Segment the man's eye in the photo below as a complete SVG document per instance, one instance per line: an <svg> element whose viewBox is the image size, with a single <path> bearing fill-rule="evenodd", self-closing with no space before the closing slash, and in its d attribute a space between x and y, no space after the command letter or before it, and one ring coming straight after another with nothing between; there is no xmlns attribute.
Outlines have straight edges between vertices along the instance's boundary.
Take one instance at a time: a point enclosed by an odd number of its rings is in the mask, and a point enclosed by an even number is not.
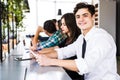
<svg viewBox="0 0 120 80"><path fill-rule="evenodd" d="M81 17L80 16L76 16L77 19Z"/></svg>
<svg viewBox="0 0 120 80"><path fill-rule="evenodd" d="M82 16L87 17L88 17L88 14L85 14Z"/></svg>

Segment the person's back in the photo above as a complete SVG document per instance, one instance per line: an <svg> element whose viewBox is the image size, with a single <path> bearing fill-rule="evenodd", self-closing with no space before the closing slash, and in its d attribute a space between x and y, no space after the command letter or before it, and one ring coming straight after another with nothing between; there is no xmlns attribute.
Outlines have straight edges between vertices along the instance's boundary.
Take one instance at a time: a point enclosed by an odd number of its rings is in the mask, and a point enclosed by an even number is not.
<svg viewBox="0 0 120 80"><path fill-rule="evenodd" d="M37 46L41 48L41 49L45 48L49 48L52 47L57 46L66 39L67 36L63 34L62 33L60 30L58 30L51 36L50 36L48 40L40 43L38 45L40 46Z"/></svg>

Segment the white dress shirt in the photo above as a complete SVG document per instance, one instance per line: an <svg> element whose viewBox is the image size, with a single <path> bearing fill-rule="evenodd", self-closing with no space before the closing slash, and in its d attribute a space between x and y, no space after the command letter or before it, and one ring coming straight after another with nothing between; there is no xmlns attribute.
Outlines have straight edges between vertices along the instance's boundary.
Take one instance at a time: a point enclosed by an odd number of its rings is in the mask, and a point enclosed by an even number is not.
<svg viewBox="0 0 120 80"><path fill-rule="evenodd" d="M86 35L85 37L81 34L77 40L72 44L67 46L68 47L61 48L56 50L58 54L58 58L61 59L62 59L72 56L76 54L77 55L77 59L75 59L76 64L79 71L78 73L81 74L79 75L85 74L85 80L120 80L120 78L118 74L117 74L116 57L116 46L114 41L111 35L104 30L100 28L97 28L93 27ZM82 55L82 50L83 36L85 39L87 44L86 48L85 57L83 60Z"/></svg>

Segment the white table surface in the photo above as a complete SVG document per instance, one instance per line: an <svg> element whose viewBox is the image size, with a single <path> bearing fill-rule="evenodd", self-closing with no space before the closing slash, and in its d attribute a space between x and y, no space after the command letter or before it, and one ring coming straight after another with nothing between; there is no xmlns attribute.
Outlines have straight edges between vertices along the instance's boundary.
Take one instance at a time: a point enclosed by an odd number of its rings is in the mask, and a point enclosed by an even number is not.
<svg viewBox="0 0 120 80"><path fill-rule="evenodd" d="M71 80L71 79L68 75L64 70L63 68L59 67L42 67L39 65L37 65L39 64L33 61L32 60L29 67L27 67L27 71L26 80Z"/></svg>
<svg viewBox="0 0 120 80"><path fill-rule="evenodd" d="M43 67L39 66L37 62L35 62L35 60L18 61L15 60L15 58L20 57L25 58L29 58L29 50L25 48L27 47L25 46L24 46L20 43L19 43L16 48L12 51L10 55L7 56L6 60L2 63L0 63L0 71L1 75L0 76L0 80L71 80L71 79L68 75L64 70L62 67Z"/></svg>

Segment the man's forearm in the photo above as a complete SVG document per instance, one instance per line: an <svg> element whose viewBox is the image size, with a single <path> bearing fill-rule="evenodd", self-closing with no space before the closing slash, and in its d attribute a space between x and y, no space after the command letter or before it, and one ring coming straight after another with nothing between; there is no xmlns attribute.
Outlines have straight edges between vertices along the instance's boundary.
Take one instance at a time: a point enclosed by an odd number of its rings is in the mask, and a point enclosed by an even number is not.
<svg viewBox="0 0 120 80"><path fill-rule="evenodd" d="M51 61L51 65L56 66L64 67L65 68L69 70L78 72L78 69L76 65L75 60L64 60L56 59L52 59Z"/></svg>
<svg viewBox="0 0 120 80"><path fill-rule="evenodd" d="M58 57L57 52L54 50L50 52L45 54L47 56L51 58L57 59Z"/></svg>
<svg viewBox="0 0 120 80"><path fill-rule="evenodd" d="M36 31L36 33L34 37L32 42L33 46L36 46L38 42L39 33L42 32L43 32L43 28L42 27L38 27Z"/></svg>

